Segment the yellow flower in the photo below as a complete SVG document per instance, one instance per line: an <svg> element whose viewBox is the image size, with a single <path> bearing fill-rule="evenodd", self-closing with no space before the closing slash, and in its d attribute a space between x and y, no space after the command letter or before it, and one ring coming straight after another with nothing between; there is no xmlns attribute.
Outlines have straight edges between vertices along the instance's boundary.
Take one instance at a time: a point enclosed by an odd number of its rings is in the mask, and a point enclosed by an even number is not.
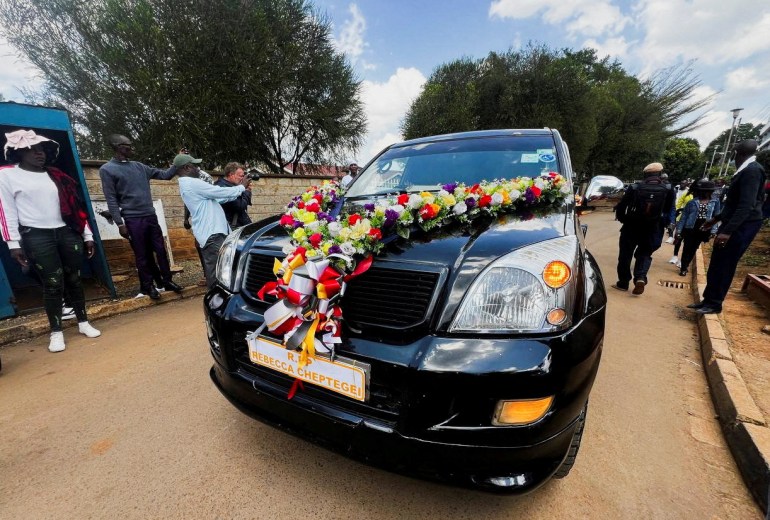
<svg viewBox="0 0 770 520"><path fill-rule="evenodd" d="M502 194L503 198L503 204L510 204L511 200L510 197L509 192L504 189L501 189L500 192Z"/></svg>
<svg viewBox="0 0 770 520"><path fill-rule="evenodd" d="M311 222L316 221L317 217L316 213L304 210L300 210L298 213L299 221L300 219L303 223L307 224Z"/></svg>
<svg viewBox="0 0 770 520"><path fill-rule="evenodd" d="M305 239L306 237L306 233L304 228L300 227L296 229L295 229L292 235L292 238L297 241L301 241Z"/></svg>
<svg viewBox="0 0 770 520"><path fill-rule="evenodd" d="M429 192L421 192L420 195L426 204L427 203L432 203L435 201L435 197Z"/></svg>
<svg viewBox="0 0 770 520"><path fill-rule="evenodd" d="M342 241L347 241L350 239L352 231L349 227L344 227L340 230L338 238Z"/></svg>
<svg viewBox="0 0 770 520"><path fill-rule="evenodd" d="M454 206L457 202L455 197L451 194L447 193L448 194L443 195L441 199L445 206Z"/></svg>

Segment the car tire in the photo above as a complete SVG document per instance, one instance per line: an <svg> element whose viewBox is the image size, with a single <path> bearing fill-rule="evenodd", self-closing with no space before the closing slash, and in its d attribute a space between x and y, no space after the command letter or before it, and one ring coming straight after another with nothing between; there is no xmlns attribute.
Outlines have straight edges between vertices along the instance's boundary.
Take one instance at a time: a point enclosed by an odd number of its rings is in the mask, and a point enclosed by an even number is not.
<svg viewBox="0 0 770 520"><path fill-rule="evenodd" d="M553 478L559 479L564 478L569 474L575 462L581 442L584 429L588 405L586 404L579 417L577 427L573 435L568 453L558 470L554 473Z"/></svg>

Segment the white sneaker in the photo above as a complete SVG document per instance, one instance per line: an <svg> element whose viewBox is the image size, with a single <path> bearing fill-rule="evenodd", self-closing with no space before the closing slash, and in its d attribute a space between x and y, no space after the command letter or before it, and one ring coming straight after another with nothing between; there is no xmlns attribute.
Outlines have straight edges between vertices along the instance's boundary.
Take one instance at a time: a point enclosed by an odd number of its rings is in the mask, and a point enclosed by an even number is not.
<svg viewBox="0 0 770 520"><path fill-rule="evenodd" d="M101 332L92 326L87 322L82 322L78 323L78 328L80 333L85 335L90 338L95 338L100 336Z"/></svg>
<svg viewBox="0 0 770 520"><path fill-rule="evenodd" d="M673 244L674 242L674 237L669 237L666 241L667 244Z"/></svg>
<svg viewBox="0 0 770 520"><path fill-rule="evenodd" d="M671 258L668 262L668 263L675 264L679 261L678 256L675 255L671 257Z"/></svg>
<svg viewBox="0 0 770 520"><path fill-rule="evenodd" d="M677 261L675 265L677 266L675 267L681 268L681 262L679 261Z"/></svg>
<svg viewBox="0 0 770 520"><path fill-rule="evenodd" d="M68 320L76 318L76 314L75 313L74 308L63 306L62 313L62 320Z"/></svg>
<svg viewBox="0 0 770 520"><path fill-rule="evenodd" d="M52 332L50 335L50 341L48 349L52 353L64 351L66 347L64 341L63 332L60 331L56 332Z"/></svg>

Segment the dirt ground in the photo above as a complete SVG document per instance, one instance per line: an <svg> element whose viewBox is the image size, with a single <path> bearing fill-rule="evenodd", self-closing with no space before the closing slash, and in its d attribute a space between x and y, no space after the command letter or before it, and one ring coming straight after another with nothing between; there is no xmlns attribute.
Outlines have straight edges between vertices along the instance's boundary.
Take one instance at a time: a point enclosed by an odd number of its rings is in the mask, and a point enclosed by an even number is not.
<svg viewBox="0 0 770 520"><path fill-rule="evenodd" d="M748 251L742 258L732 284L730 292L723 305L722 319L725 332L731 344L731 348L736 364L749 385L749 389L766 418L770 416L770 335L762 332L762 328L770 323L770 312L752 301L740 290L747 274L770 275L770 226L766 223L752 243ZM703 249L705 262L708 266L712 245L710 241Z"/></svg>

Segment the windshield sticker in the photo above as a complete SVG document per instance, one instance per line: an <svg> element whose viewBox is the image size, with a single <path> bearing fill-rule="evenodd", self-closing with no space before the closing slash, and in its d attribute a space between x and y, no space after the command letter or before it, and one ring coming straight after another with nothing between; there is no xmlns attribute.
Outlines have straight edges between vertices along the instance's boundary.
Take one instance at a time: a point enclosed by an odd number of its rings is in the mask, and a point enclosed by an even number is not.
<svg viewBox="0 0 770 520"><path fill-rule="evenodd" d="M521 163L535 163L539 162L539 155L535 153L522 153L521 159Z"/></svg>
<svg viewBox="0 0 770 520"><path fill-rule="evenodd" d="M537 152L538 155L545 154L553 154L553 149L549 148L550 149L538 149Z"/></svg>
<svg viewBox="0 0 770 520"><path fill-rule="evenodd" d="M539 161L549 163L547 162L552 162L555 160L555 156L553 154L549 153L542 153L544 154L539 154Z"/></svg>

